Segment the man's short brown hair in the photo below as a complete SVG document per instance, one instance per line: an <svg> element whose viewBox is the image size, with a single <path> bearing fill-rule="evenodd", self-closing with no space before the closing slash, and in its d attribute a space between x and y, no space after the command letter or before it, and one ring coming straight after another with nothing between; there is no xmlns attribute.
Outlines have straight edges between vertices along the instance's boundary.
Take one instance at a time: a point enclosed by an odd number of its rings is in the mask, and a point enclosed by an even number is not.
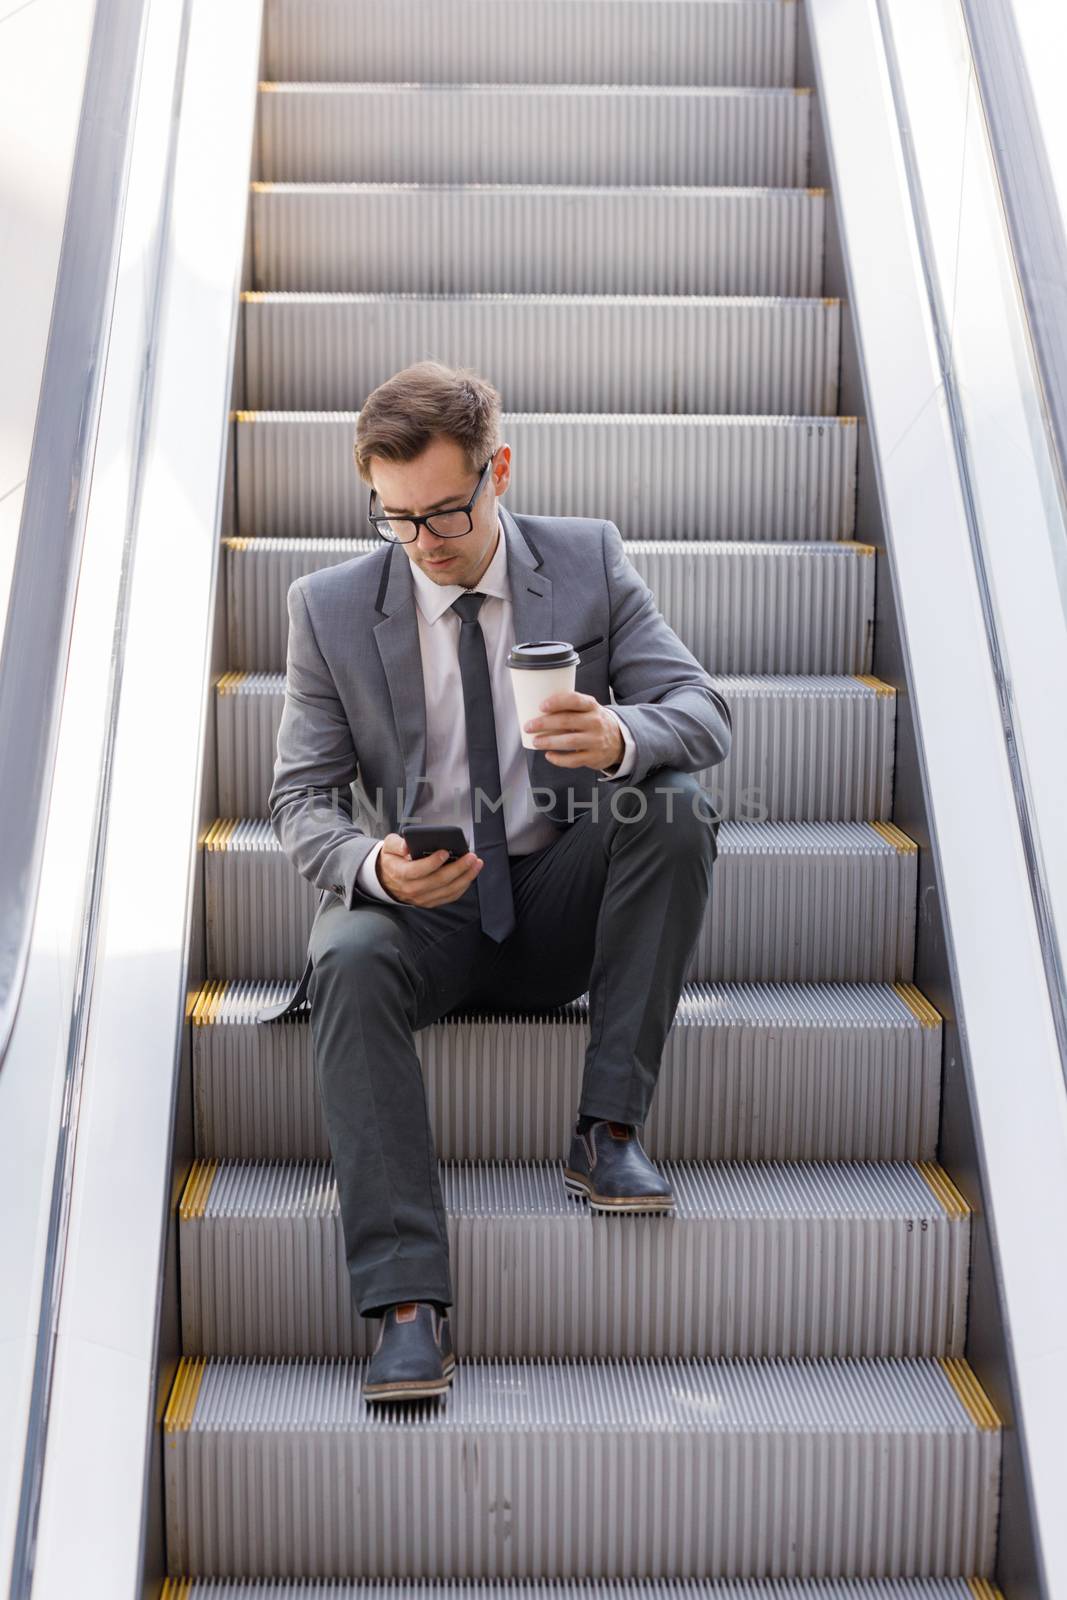
<svg viewBox="0 0 1067 1600"><path fill-rule="evenodd" d="M358 417L354 441L355 464L362 479L371 485L370 462L374 457L393 462L406 462L419 456L438 435L452 438L464 451L470 473L480 472L499 444L501 396L490 382L470 368L453 368L433 359L409 365L369 393Z"/></svg>

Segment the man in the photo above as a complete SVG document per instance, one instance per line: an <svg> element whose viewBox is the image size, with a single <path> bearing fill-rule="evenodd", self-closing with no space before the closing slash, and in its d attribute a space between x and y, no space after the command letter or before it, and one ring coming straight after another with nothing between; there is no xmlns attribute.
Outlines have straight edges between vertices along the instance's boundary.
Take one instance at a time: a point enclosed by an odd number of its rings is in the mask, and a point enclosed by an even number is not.
<svg viewBox="0 0 1067 1600"><path fill-rule="evenodd" d="M510 514L500 503L509 486L511 449L499 440L500 394L478 375L430 361L403 370L368 396L357 423L355 454L382 549L310 574L290 585L286 695L269 804L273 831L295 868L323 891L311 930L307 967L294 997L260 1016L269 1021L310 997L312 1044L338 1188L350 1281L360 1314L382 1319L363 1387L367 1399L405 1399L446 1389L455 1363L446 1308L452 1303L446 1223L414 1032L455 1010L528 1011L558 1006L590 990L590 1038L564 1182L598 1210L655 1211L673 1204L668 1185L638 1140L710 890L718 819L693 774L723 761L731 743L730 709L660 614L611 521ZM505 658L513 642L570 640L580 651L574 691L550 695L526 724L538 748L524 749ZM413 821L461 823L473 848L458 859L412 858L398 829ZM350 792L358 776L392 830L378 841L353 824Z"/></svg>

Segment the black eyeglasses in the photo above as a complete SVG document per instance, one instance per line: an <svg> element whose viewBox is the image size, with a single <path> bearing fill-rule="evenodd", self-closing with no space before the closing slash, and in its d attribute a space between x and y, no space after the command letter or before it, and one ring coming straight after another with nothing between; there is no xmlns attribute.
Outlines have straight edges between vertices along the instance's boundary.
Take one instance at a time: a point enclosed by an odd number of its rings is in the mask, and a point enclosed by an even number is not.
<svg viewBox="0 0 1067 1600"><path fill-rule="evenodd" d="M411 542L417 537L419 525L424 523L434 534L445 538L462 536L470 532L473 526L471 511L487 478L492 461L490 457L480 475L477 486L466 506L447 508L435 511L426 516L400 519L374 513L375 489L371 489L368 510L368 519L374 526L379 536L391 542Z"/></svg>

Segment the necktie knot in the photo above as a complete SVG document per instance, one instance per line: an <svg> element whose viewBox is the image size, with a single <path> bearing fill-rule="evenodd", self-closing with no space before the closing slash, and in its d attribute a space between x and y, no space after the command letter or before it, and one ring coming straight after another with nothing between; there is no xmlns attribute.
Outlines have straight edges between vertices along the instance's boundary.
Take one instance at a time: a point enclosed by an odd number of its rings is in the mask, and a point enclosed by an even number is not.
<svg viewBox="0 0 1067 1600"><path fill-rule="evenodd" d="M466 622L476 621L481 606L487 595L483 592L469 592L460 596L451 604L451 608Z"/></svg>

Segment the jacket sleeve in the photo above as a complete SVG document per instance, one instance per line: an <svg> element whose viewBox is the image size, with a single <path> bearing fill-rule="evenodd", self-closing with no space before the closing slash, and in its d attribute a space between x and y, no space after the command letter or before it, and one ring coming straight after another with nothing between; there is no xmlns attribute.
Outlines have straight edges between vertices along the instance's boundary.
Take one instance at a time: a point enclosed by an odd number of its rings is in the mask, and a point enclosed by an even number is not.
<svg viewBox="0 0 1067 1600"><path fill-rule="evenodd" d="M629 776L634 784L663 765L693 773L720 764L730 751L733 724L728 703L714 686L711 678L658 611L653 593L629 559L618 527L611 521L603 523L603 551L610 604L609 679L617 707L636 742L636 758Z"/></svg>
<svg viewBox="0 0 1067 1600"><path fill-rule="evenodd" d="M377 841L352 821L352 783L356 780L358 764L352 729L331 673L317 643L300 578L295 580L286 591L289 619L285 696L268 805L271 827L284 853L302 876L321 889L335 891L351 909L357 901L371 901L355 881L361 863Z"/></svg>

